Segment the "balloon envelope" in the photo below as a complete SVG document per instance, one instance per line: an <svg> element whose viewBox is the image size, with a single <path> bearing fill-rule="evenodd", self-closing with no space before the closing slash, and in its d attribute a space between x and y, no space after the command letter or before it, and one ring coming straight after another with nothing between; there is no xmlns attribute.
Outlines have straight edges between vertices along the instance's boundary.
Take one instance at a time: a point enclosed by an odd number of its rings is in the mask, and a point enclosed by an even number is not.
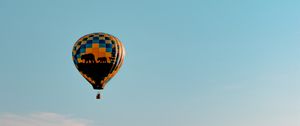
<svg viewBox="0 0 300 126"><path fill-rule="evenodd" d="M73 61L76 67L80 73L93 87L93 88L98 90L103 89L108 81L117 73L121 66L123 62L125 54L124 48L121 42L115 37L109 34L104 33L96 33L88 34L82 37L75 43L73 47L72 54Z"/></svg>

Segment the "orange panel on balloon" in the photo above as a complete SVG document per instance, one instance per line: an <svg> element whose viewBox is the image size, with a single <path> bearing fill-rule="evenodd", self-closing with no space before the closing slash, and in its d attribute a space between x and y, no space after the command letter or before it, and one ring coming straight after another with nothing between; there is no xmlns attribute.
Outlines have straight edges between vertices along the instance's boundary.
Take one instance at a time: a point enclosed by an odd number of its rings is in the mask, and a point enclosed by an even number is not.
<svg viewBox="0 0 300 126"><path fill-rule="evenodd" d="M105 52L99 52L99 57L105 57Z"/></svg>
<svg viewBox="0 0 300 126"><path fill-rule="evenodd" d="M96 58L99 57L99 52L98 48L92 48L93 52L93 53Z"/></svg>
<svg viewBox="0 0 300 126"><path fill-rule="evenodd" d="M85 54L89 54L93 52L92 48L86 48L86 50Z"/></svg>
<svg viewBox="0 0 300 126"><path fill-rule="evenodd" d="M106 52L106 48L99 48L99 52Z"/></svg>
<svg viewBox="0 0 300 126"><path fill-rule="evenodd" d="M97 43L93 43L92 46L92 48L98 49L99 48L99 44Z"/></svg>

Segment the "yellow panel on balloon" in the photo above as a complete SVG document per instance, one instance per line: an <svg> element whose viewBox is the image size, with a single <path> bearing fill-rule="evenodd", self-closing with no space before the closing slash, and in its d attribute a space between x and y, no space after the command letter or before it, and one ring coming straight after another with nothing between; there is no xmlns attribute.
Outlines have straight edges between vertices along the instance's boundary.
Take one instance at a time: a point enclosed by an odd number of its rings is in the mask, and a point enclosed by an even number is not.
<svg viewBox="0 0 300 126"><path fill-rule="evenodd" d="M104 52L105 53L106 52L106 48L99 48L99 52Z"/></svg>
<svg viewBox="0 0 300 126"><path fill-rule="evenodd" d="M105 40L106 45L107 44L111 44L111 40Z"/></svg>
<svg viewBox="0 0 300 126"><path fill-rule="evenodd" d="M82 41L81 44L81 45L86 44L86 41Z"/></svg>
<svg viewBox="0 0 300 126"><path fill-rule="evenodd" d="M82 62L81 58L78 58L77 60L80 64Z"/></svg>
<svg viewBox="0 0 300 126"><path fill-rule="evenodd" d="M92 48L99 48L99 44L97 43L93 43L92 46Z"/></svg>
<svg viewBox="0 0 300 126"><path fill-rule="evenodd" d="M86 50L85 54L88 54L93 52L92 48L86 48Z"/></svg>
<svg viewBox="0 0 300 126"><path fill-rule="evenodd" d="M105 56L106 54L106 57L111 57L111 53L110 52L106 52Z"/></svg>
<svg viewBox="0 0 300 126"><path fill-rule="evenodd" d="M95 56L95 58L99 57L99 52L98 48L92 48L94 56Z"/></svg>
<svg viewBox="0 0 300 126"><path fill-rule="evenodd" d="M105 52L99 52L99 57L105 57Z"/></svg>
<svg viewBox="0 0 300 126"><path fill-rule="evenodd" d="M86 79L90 81L93 81L91 78L86 76L87 78Z"/></svg>

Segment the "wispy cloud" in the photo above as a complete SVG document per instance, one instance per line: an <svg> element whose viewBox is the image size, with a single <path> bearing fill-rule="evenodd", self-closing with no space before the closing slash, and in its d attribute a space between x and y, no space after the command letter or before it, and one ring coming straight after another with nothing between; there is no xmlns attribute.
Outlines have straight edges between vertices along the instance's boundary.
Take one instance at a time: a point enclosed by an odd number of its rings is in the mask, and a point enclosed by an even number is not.
<svg viewBox="0 0 300 126"><path fill-rule="evenodd" d="M22 115L7 113L9 114L6 114L0 115L0 126L90 126L91 122L91 121L83 119L75 118L54 113L36 113L24 115Z"/></svg>

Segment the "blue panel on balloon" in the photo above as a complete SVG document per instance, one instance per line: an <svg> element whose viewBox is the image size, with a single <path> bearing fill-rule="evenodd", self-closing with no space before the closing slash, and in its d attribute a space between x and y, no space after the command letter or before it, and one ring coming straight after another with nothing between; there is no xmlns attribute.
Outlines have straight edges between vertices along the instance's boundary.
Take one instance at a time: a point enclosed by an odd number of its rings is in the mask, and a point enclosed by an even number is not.
<svg viewBox="0 0 300 126"><path fill-rule="evenodd" d="M76 58L81 58L80 54L78 54L77 53Z"/></svg>
<svg viewBox="0 0 300 126"><path fill-rule="evenodd" d="M100 45L101 44L105 44L105 40L99 40Z"/></svg>
<svg viewBox="0 0 300 126"><path fill-rule="evenodd" d="M106 48L112 48L112 44L106 44Z"/></svg>
<svg viewBox="0 0 300 126"><path fill-rule="evenodd" d="M100 49L101 48L105 48L106 46L106 44L99 44Z"/></svg>
<svg viewBox="0 0 300 126"><path fill-rule="evenodd" d="M81 48L80 51L80 53L85 53L85 48Z"/></svg>
<svg viewBox="0 0 300 126"><path fill-rule="evenodd" d="M92 40L88 40L87 43L88 44L92 44Z"/></svg>
<svg viewBox="0 0 300 126"><path fill-rule="evenodd" d="M86 48L92 48L92 44L91 43L87 43L89 44L86 44Z"/></svg>
<svg viewBox="0 0 300 126"><path fill-rule="evenodd" d="M94 37L93 39L93 43L98 43L99 41L99 37Z"/></svg>
<svg viewBox="0 0 300 126"><path fill-rule="evenodd" d="M106 52L112 52L112 48L106 48Z"/></svg>

